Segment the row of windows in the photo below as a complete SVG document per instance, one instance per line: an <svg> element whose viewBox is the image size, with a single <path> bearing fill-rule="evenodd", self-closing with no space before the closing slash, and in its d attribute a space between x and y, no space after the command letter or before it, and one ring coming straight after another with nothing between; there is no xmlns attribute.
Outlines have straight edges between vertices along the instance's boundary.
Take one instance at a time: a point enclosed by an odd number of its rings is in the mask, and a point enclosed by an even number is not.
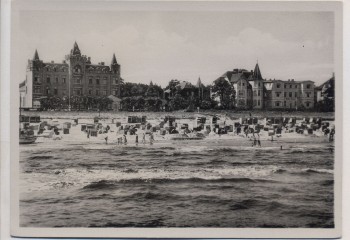
<svg viewBox="0 0 350 240"><path fill-rule="evenodd" d="M66 83L66 79L65 77L61 78L61 80L60 82L58 77L55 77L53 80L51 77L47 77L46 79L46 83L50 84L54 82L58 84L58 83L62 83L64 84ZM40 77L34 77L34 83L41 83ZM82 82L81 78L75 78L75 83L79 84L83 83ZM103 78L105 79L102 79L101 85L107 85L107 78ZM100 85L100 79L95 79L95 81L96 85ZM90 78L89 80L89 84L93 84L93 79ZM117 80L114 80L113 84L118 84Z"/></svg>
<svg viewBox="0 0 350 240"><path fill-rule="evenodd" d="M103 91L97 90L95 90L95 95L98 96L107 96L107 90L101 90ZM82 89L74 89L73 91L73 95L82 95ZM54 88L52 94L54 95L58 95L58 89ZM35 88L34 91L34 93L41 93L41 89L39 88ZM50 95L51 94L51 90L50 89L46 89L46 95ZM93 95L93 90L89 89L88 91L88 95ZM113 90L112 93L113 95L117 95L117 90ZM62 93L62 95L67 95L66 90L63 90Z"/></svg>
<svg viewBox="0 0 350 240"><path fill-rule="evenodd" d="M305 96L309 98L309 97L313 97L312 96L311 92L307 92L306 91ZM280 97L281 96L281 92L275 92L276 97ZM288 92L288 97L291 97L289 98L293 97L293 92ZM294 92L294 97L298 97L298 93L296 92ZM287 97L287 92L284 92L284 97Z"/></svg>
<svg viewBox="0 0 350 240"><path fill-rule="evenodd" d="M288 88L289 85L289 88L293 88L293 84L284 84L284 88ZM276 86L276 88L281 88L282 86L282 84L281 83L277 83ZM311 87L311 84L307 84L306 87L308 89L312 88ZM298 88L298 84L295 84L294 87L295 89Z"/></svg>
<svg viewBox="0 0 350 240"><path fill-rule="evenodd" d="M276 97L280 97L281 96L281 92L276 92L275 95L276 93ZM289 92L288 95L288 97L293 97L293 92ZM298 96L297 92L294 92L294 97L297 97ZM287 92L284 92L284 97L287 97Z"/></svg>
<svg viewBox="0 0 350 240"><path fill-rule="evenodd" d="M58 77L56 77L52 80L56 83L61 83L65 84L66 83L66 79L65 77L61 78L61 80L60 82ZM40 77L34 77L34 83L41 83L41 81ZM46 80L47 83L51 83L52 81L51 82L51 77L47 77Z"/></svg>
<svg viewBox="0 0 350 240"><path fill-rule="evenodd" d="M275 106L278 107L288 107L292 108L290 107L295 107L297 106L297 102L296 101L293 103L289 103L289 106L287 106L287 102L285 100L283 105L282 102L277 101L276 103L275 101ZM311 107L311 103L309 102L307 102L305 103L306 107Z"/></svg>

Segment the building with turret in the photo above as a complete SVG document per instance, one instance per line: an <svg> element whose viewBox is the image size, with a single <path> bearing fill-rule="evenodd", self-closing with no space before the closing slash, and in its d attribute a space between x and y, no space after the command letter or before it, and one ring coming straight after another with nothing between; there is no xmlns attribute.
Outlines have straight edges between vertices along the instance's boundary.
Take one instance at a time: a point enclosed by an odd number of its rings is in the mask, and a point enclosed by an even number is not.
<svg viewBox="0 0 350 240"><path fill-rule="evenodd" d="M284 80L269 80L263 79L258 62L255 66L254 70L249 71L245 69L235 69L232 71L228 71L220 77L230 82L235 92L234 106L238 109L282 109L287 110L310 109L314 109L314 90L315 86L313 81L308 80L302 81L294 81L294 79Z"/></svg>
<svg viewBox="0 0 350 240"><path fill-rule="evenodd" d="M120 76L120 67L114 54L113 54L111 63L108 67L103 61L97 64L92 64L90 57L82 55L77 43L75 42L70 54L66 55L64 60L60 63L50 62L45 62L39 58L39 55L36 49L33 59L28 61L25 81L20 84L21 108L40 108L40 99L49 97L53 97L63 99L69 99L74 96L80 96L107 97L111 95L116 97L120 97L120 85L122 80Z"/></svg>

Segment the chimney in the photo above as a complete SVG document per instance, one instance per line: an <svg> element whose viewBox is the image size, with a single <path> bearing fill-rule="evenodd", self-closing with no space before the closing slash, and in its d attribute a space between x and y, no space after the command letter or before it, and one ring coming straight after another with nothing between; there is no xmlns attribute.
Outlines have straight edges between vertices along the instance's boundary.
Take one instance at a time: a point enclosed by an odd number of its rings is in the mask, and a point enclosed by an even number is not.
<svg viewBox="0 0 350 240"><path fill-rule="evenodd" d="M66 62L67 61L63 60L62 63L65 64Z"/></svg>
<svg viewBox="0 0 350 240"><path fill-rule="evenodd" d="M54 61L51 61L51 63L54 63Z"/></svg>
<svg viewBox="0 0 350 240"><path fill-rule="evenodd" d="M104 62L100 62L102 63L100 64L104 66L105 63Z"/></svg>

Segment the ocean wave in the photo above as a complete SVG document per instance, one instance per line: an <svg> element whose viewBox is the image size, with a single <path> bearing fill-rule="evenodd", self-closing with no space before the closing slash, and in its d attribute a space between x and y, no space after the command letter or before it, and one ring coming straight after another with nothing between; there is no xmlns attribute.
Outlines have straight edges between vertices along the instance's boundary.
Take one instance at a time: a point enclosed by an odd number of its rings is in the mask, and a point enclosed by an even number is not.
<svg viewBox="0 0 350 240"><path fill-rule="evenodd" d="M34 155L36 156L32 156L27 159L30 160L47 160L55 158L53 157L55 156L45 155Z"/></svg>
<svg viewBox="0 0 350 240"><path fill-rule="evenodd" d="M275 182L271 180L260 179L242 178L178 178L174 179L168 178L161 178L145 179L135 178L133 179L108 180L102 180L95 182L90 183L83 187L83 189L104 189L113 188L121 184L158 184L181 183L235 183L243 183L266 182Z"/></svg>
<svg viewBox="0 0 350 240"><path fill-rule="evenodd" d="M333 174L333 170L329 169L319 169L309 168L305 168L307 169L302 169L302 172L319 174Z"/></svg>
<svg viewBox="0 0 350 240"><path fill-rule="evenodd" d="M285 169L279 168L274 170L273 169L273 173L280 174L287 172L287 170Z"/></svg>
<svg viewBox="0 0 350 240"><path fill-rule="evenodd" d="M244 199L244 200L237 202L230 206L230 210L240 210L249 209L253 207L255 207L260 204L260 201L259 201L255 199Z"/></svg>

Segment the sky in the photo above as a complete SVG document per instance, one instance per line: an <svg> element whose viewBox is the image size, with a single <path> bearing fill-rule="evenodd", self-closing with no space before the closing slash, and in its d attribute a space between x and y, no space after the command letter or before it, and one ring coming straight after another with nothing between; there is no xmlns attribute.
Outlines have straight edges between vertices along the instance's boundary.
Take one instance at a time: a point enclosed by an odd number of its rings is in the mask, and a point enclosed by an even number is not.
<svg viewBox="0 0 350 240"><path fill-rule="evenodd" d="M329 79L334 71L334 15L330 12L287 12L193 11L62 11L31 11L27 10L12 18L12 38L11 42L12 60L12 80L19 82L24 80L28 59L32 59L36 48L41 59L47 62L52 61L61 62L70 51L76 40L83 55L90 56L93 63L104 62L109 65L114 52L121 67L121 76L126 82L143 83L152 82L165 87L171 79L186 80L196 84L199 76L204 84L210 84L225 72L236 68L253 69L258 61L263 78L270 79L279 79L312 80L318 85Z"/></svg>

